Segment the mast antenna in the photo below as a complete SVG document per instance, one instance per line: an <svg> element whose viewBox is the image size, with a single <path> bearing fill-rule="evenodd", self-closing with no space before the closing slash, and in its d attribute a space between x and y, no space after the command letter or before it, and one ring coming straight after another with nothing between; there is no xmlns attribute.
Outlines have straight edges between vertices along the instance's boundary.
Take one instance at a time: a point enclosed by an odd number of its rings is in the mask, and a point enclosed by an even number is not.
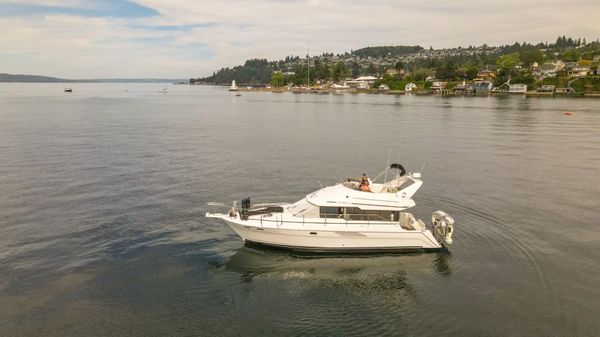
<svg viewBox="0 0 600 337"><path fill-rule="evenodd" d="M308 37L307 42L307 65L308 63L307 70L307 87L310 88L310 55L309 57L310 51L310 41Z"/></svg>
<svg viewBox="0 0 600 337"><path fill-rule="evenodd" d="M390 164L391 148L389 148L388 154L388 158L387 163L386 170L384 178L384 185L387 181L387 173L389 169Z"/></svg>

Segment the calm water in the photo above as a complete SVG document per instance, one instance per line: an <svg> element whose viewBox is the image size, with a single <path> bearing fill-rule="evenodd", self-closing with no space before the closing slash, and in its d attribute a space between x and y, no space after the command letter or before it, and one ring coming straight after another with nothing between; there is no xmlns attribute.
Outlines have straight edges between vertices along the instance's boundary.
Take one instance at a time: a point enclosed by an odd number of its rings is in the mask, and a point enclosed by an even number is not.
<svg viewBox="0 0 600 337"><path fill-rule="evenodd" d="M168 94L159 94L160 85L74 84L72 94L64 94L60 84L0 84L0 336L357 336L374 335L413 336L598 336L600 311L600 100L508 97L450 98L402 96L245 93L237 98L222 88L170 86ZM310 256L244 247L236 235L220 221L203 218L204 212L220 210L208 202L229 202L246 197L282 196L300 198L319 187L367 172L372 177L385 167L389 149L409 171L422 171L425 183L415 198L414 214L426 220L437 209L445 210L457 220L454 244L449 253L359 256Z"/></svg>

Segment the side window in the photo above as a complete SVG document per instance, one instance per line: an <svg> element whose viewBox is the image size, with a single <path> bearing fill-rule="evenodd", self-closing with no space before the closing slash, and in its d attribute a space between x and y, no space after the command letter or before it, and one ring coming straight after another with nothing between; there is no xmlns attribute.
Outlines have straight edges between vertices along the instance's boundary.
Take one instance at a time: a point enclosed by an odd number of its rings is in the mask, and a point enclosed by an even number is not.
<svg viewBox="0 0 600 337"><path fill-rule="evenodd" d="M338 217L340 213L340 209L337 207L320 207L320 217L323 218L333 218Z"/></svg>

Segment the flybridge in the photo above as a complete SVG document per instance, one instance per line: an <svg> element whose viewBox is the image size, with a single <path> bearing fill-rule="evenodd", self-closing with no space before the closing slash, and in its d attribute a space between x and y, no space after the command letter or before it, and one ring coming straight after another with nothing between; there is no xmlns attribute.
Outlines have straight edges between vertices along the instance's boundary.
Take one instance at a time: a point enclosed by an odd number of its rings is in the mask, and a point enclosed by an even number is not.
<svg viewBox="0 0 600 337"><path fill-rule="evenodd" d="M382 184L372 183L370 185L371 192L365 192L358 189L358 183L351 181L321 189L306 196L306 200L310 203L316 206L330 206L335 205L339 207L356 207L364 210L371 209L381 209L399 211L415 206L415 202L411 199L423 183L420 178L420 174L416 173L394 179Z"/></svg>

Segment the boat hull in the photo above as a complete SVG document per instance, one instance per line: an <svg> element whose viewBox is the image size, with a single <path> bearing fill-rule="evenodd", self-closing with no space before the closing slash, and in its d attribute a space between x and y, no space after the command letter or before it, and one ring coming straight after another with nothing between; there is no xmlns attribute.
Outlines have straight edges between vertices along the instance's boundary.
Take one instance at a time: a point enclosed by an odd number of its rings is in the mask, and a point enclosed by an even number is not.
<svg viewBox="0 0 600 337"><path fill-rule="evenodd" d="M314 226L304 229L294 229L282 227L268 227L252 225L249 221L246 225L242 220L230 220L226 216L222 219L247 243L263 245L299 251L322 252L396 252L409 251L438 250L443 248L429 230L410 231L396 230L381 231L368 228L353 230L339 230L323 227L318 229Z"/></svg>

